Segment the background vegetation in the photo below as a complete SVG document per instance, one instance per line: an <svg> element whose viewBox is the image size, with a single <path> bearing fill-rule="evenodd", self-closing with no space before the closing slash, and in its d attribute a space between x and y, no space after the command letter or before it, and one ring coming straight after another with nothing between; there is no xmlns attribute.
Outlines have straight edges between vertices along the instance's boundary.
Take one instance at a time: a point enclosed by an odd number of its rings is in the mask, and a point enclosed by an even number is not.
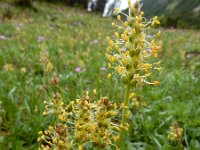
<svg viewBox="0 0 200 150"><path fill-rule="evenodd" d="M191 1L185 0L175 0L177 1L171 0L143 0L143 9L147 17L151 17L156 15L161 17L161 19L163 26L167 27L174 26L172 27L185 28L200 28L200 1L198 0L189 0Z"/></svg>
<svg viewBox="0 0 200 150"><path fill-rule="evenodd" d="M26 9L19 8L4 2L0 2L0 14L1 18L0 27L0 119L0 149L4 150L11 149L21 150L22 149L37 149L37 132L44 129L49 125L54 123L54 118L45 118L42 114L44 107L43 101L50 99L55 92L60 92L65 103L75 99L84 94L86 90L91 91L96 88L99 96L107 96L112 100L117 102L122 100L121 93L123 92L120 88L121 84L117 76L108 81L107 77L106 62L104 56L106 45L106 35L111 35L113 32L111 25L112 19L102 18L96 14L89 14L85 11L60 5L49 4L45 3L34 3L37 12ZM129 149L146 149L150 150L159 149L177 149L176 144L168 140L169 128L174 121L177 121L180 127L184 129L182 143L186 149L196 150L200 149L200 122L199 118L200 114L200 83L199 79L200 71L199 59L200 47L199 41L200 37L200 32L197 30L187 30L163 29L162 40L163 49L160 54L161 64L163 68L160 74L155 78L162 82L160 86L155 88L147 87L141 89L142 101L147 104L138 110L133 111L135 117L131 120L132 124L130 135ZM54 66L53 72L44 73L43 66L40 61L40 56L41 50L46 50L49 54L49 59ZM60 79L56 85L52 80L56 78Z"/></svg>
<svg viewBox="0 0 200 150"><path fill-rule="evenodd" d="M200 27L200 0L179 0L173 1L175 0L142 0L143 4L143 8L142 8L145 13L146 17L150 18L156 15L160 17L161 18L162 26L166 27L185 28L199 29ZM57 3L63 3L67 5L74 6L81 8L86 8L89 0L33 0L36 1L44 2L44 1L56 4ZM32 3L34 2L31 0L5 0L11 2L12 2L19 6L24 6L33 7ZM102 12L106 2L106 0L100 0L97 2L97 6L96 11L98 11Z"/></svg>

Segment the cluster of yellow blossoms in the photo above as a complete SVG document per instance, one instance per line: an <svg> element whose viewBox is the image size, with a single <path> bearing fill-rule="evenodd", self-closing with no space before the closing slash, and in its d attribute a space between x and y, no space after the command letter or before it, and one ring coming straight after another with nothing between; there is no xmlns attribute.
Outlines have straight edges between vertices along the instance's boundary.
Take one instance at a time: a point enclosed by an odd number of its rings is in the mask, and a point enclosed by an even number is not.
<svg viewBox="0 0 200 150"><path fill-rule="evenodd" d="M42 49L40 52L39 58L42 66L43 67L43 71L46 73L52 72L54 68L54 66L52 62L50 61L48 51L43 48ZM42 45L41 47L43 47Z"/></svg>
<svg viewBox="0 0 200 150"><path fill-rule="evenodd" d="M130 109L134 107L139 108L141 104L139 96L134 93L136 87L144 84L144 83L155 86L159 85L159 81L151 81L150 77L151 75L150 71L153 69L160 71L159 62L151 59L152 58L157 59L161 46L155 39L161 35L160 31L154 35L149 35L152 27L160 23L156 17L147 22L143 15L139 1L137 1L133 4L128 0L129 8L129 15L121 13L127 17L127 21L123 22L120 15L117 15L118 24L112 22L112 26L117 28L119 32L114 32L114 40L107 36L108 47L105 55L109 62L107 67L121 75L122 81L125 85L124 102L118 107L116 103L112 103L105 97L98 100L96 98L90 98L88 91L85 96L75 101L71 101L67 106L65 106L59 94L56 94L50 102L45 102L46 105L44 115L53 114L57 117L58 124L57 122L54 127L50 127L44 132L40 131L38 141L40 144L40 149L65 149L69 150L76 149L80 150L92 148L93 149L108 149L112 147L123 150L125 141L125 133L128 131L129 125L127 120L130 115ZM47 70L52 70L53 66L49 60L47 51L41 51L41 61L45 65ZM113 74L109 73L108 76L109 79ZM95 97L96 91L92 94ZM132 104L130 106L129 104L131 100ZM115 14L119 11L116 9ZM121 115L122 118L117 118Z"/></svg>
<svg viewBox="0 0 200 150"><path fill-rule="evenodd" d="M122 109L122 116L121 123L127 123L127 115L132 107L139 108L141 104L140 97L135 94L136 88L145 84L157 86L159 85L159 81L155 80L151 81L151 70L156 70L160 71L160 62L153 59L157 59L159 51L161 50L161 46L156 39L160 36L161 32L159 31L153 35L151 28L156 25L160 24L157 16L148 21L143 16L144 13L141 10L141 6L142 6L138 0L133 4L128 0L129 9L129 13L128 15L122 12L120 16L118 13L118 9L116 9L114 13L117 15L117 23L112 23L113 27L118 31L114 33L113 37L107 37L107 41L108 45L105 55L108 61L109 61L108 66L112 73L107 74L109 79L114 72L120 75L123 83L125 86L124 100L122 104L124 106ZM124 145L123 141L125 141L126 135L126 131L122 130L120 134L120 141L119 145L120 149L124 149ZM127 18L125 22L121 20L121 15L123 15Z"/></svg>
<svg viewBox="0 0 200 150"><path fill-rule="evenodd" d="M109 147L113 147L118 149L116 144L119 140L119 134L120 130L128 130L128 124L121 124L117 115L118 115L119 109L116 103L111 103L106 96L98 100L92 100L97 98L94 93L90 95L94 96L91 98L88 91L85 96L75 101L71 101L67 106L64 106L63 102L59 94L54 95L53 99L49 102L45 102L46 105L44 115L53 114L57 117L59 123L56 123L54 127L50 126L47 130L39 132L39 136L38 141L40 144L40 149L64 149L71 150L75 149L82 150L87 148L85 147L91 147L94 149L109 149Z"/></svg>
<svg viewBox="0 0 200 150"><path fill-rule="evenodd" d="M114 33L114 39L107 37L108 46L107 51L105 55L108 61L108 68L110 68L116 72L121 75L124 84L129 84L132 86L140 85L144 83L149 84L156 86L160 83L157 81L150 82L149 79L151 75L150 70L153 69L160 71L160 66L159 68L160 61L156 62L150 63L150 57L153 56L156 60L162 45L157 44L155 37L160 37L160 31L154 35L149 35L152 27L160 23L157 17L155 17L148 22L146 20L143 16L143 12L141 10L141 6L138 0L133 5L129 0L128 2L130 7L129 11L129 15L121 13L127 17L127 21L123 22L120 15L117 15L117 19L118 23L112 23L112 26L117 28L120 31ZM108 78L112 77L112 73L108 74ZM118 10L116 9L115 14Z"/></svg>
<svg viewBox="0 0 200 150"><path fill-rule="evenodd" d="M176 142L180 143L178 142L180 142L182 138L183 130L181 127L180 129L177 122L176 122L172 123L172 125L170 127L170 131L168 135L168 137L171 141Z"/></svg>

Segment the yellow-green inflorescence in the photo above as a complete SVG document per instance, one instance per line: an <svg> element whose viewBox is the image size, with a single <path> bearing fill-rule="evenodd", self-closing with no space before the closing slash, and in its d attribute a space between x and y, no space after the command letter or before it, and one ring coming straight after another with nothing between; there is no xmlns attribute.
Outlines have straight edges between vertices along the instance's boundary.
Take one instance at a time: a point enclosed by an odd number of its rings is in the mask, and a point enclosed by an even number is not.
<svg viewBox="0 0 200 150"><path fill-rule="evenodd" d="M157 44L155 38L160 36L160 31L154 35L149 35L151 27L155 26L156 24L160 24L157 17L155 17L148 22L146 20L143 16L143 12L141 10L141 6L138 0L132 5L129 0L129 15L123 14L127 17L127 21L123 22L121 19L120 15L117 15L117 19L118 23L112 23L112 27L116 27L117 31L114 34L115 39L113 40L109 37L107 37L108 46L107 51L105 55L109 62L108 67L112 69L116 72L121 75L123 83L129 85L133 86L145 84L148 84L157 86L160 83L157 81L149 81L149 77L151 76L150 70L153 69L160 71L160 67L159 66L160 62L159 61L151 63L150 64L149 60L152 55L157 60L158 54L161 48L161 45Z"/></svg>
<svg viewBox="0 0 200 150"><path fill-rule="evenodd" d="M119 111L119 109L116 103L113 104L107 97L100 98L100 100L92 99L89 95L90 95L88 91L85 96L75 101L71 101L68 105L64 105L60 95L58 94L54 95L53 99L48 102L45 101L46 106L45 108L44 115L53 114L57 117L57 122L54 126L50 126L47 130L38 132L39 136L38 141L40 144L40 149L63 149L72 150L76 149L81 150L86 149L86 147L91 147L94 149L108 149L111 147L118 149L117 144L115 144L119 142L119 134L122 129L128 130L128 124L121 124L117 116Z"/></svg>
<svg viewBox="0 0 200 150"><path fill-rule="evenodd" d="M136 100L135 89L139 86L146 85L144 84L158 86L160 81L155 80L151 80L151 71L154 70L160 71L161 68L159 67L160 63L157 59L159 51L161 50L161 45L158 40L161 33L160 30L154 34L152 29L155 25L159 25L160 23L157 16L148 21L143 17L143 13L141 10L141 6L142 6L138 0L134 3L128 0L129 8L129 15L125 14L122 12L118 14L118 9L116 9L114 13L117 15L117 23L112 22L112 26L116 29L112 37L107 37L107 41L108 45L107 50L105 54L106 57L109 62L108 67L112 72L108 74L108 78L111 78L112 75L116 73L120 75L123 83L125 86L124 102L122 103L123 107L122 112L122 123L127 123L127 116L129 107L129 103L131 99L130 96ZM125 135L125 131L122 130L120 135L121 141L119 144L121 149L123 149L123 143ZM126 21L121 21L121 15L125 15ZM139 106L138 102L137 104L134 106Z"/></svg>
<svg viewBox="0 0 200 150"><path fill-rule="evenodd" d="M181 148L182 145L182 140L181 142L182 139L183 129L179 127L178 123L177 122L173 122L171 126L170 127L170 131L168 135L168 139L173 142L177 142Z"/></svg>
<svg viewBox="0 0 200 150"><path fill-rule="evenodd" d="M124 100L119 107L116 103L112 103L107 97L100 98L99 101L96 97L96 90L93 91L93 97L91 97L88 91L82 98L70 102L67 106L64 103L60 94L56 93L49 102L45 101L45 108L44 115L54 114L56 117L58 122L44 131L40 131L38 141L40 144L40 149L64 149L71 150L75 149L82 150L90 148L95 149L107 149L114 148L124 150L125 136L129 128L129 124L127 119L130 115L129 109L132 107L139 108L141 104L139 96L136 93L136 88L145 84L157 86L160 83L156 80L151 81L151 70L156 70L161 71L159 66L160 62L156 60L158 56L161 46L156 40L160 35L160 31L153 35L150 35L152 27L160 23L156 17L147 22L143 16L143 12L141 10L141 6L139 1L137 1L133 4L128 0L129 8L129 14L124 14L128 21L123 22L120 15L117 15L117 23L112 23L112 27L116 27L116 31L114 34L114 40L107 36L108 47L105 55L109 62L108 67L112 72L108 74L108 78L111 78L114 72L120 75L125 87ZM48 53L45 51L41 51L40 58L46 72L49 72L53 70L53 66L48 58ZM154 59L152 62L151 55ZM117 13L117 8L114 12ZM119 117L121 113L122 118Z"/></svg>

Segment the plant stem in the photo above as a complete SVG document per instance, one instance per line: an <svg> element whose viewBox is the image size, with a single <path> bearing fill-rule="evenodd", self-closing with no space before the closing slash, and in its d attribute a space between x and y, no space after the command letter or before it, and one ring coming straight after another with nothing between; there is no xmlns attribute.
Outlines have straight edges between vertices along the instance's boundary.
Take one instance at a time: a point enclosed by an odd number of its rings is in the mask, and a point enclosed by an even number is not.
<svg viewBox="0 0 200 150"><path fill-rule="evenodd" d="M124 149L125 137L126 132L123 128L120 133L120 143L119 141L120 150L123 150ZM127 85L125 89L124 100L124 106L128 107L127 106L129 101L130 88L130 85ZM126 118L127 112L127 108L123 108L122 113L122 118L121 123L124 124L127 122L127 116Z"/></svg>

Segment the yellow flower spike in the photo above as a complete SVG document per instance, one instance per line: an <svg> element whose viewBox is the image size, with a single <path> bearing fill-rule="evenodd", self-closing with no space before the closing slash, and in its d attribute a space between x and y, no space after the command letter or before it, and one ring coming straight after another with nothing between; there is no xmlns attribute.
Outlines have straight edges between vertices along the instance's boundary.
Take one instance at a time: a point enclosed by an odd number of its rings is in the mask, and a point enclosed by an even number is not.
<svg viewBox="0 0 200 150"><path fill-rule="evenodd" d="M45 70L47 72L51 72L52 71L54 67L52 63L49 61L48 60Z"/></svg>
<svg viewBox="0 0 200 150"><path fill-rule="evenodd" d="M120 22L121 20L121 16L119 15L117 15L117 21Z"/></svg>
<svg viewBox="0 0 200 150"><path fill-rule="evenodd" d="M128 106L131 104L132 108L137 108L141 107L143 103L138 99L135 93L131 93L131 91L136 91L137 85L142 85L143 82L155 86L159 85L159 81L149 82L150 70L159 70L159 66L154 62L149 62L151 61L150 57L157 55L160 48L156 41L149 41L156 36L147 37L147 34L151 33L146 30L147 27L151 26L151 22L143 21L142 14L140 11L140 4L138 0L134 5L130 0L128 2L130 6L130 12L126 22L122 23L121 16L117 15L117 20L123 26L112 24L112 26L119 26L120 32L116 27L116 31L114 34L114 40L106 36L108 47L105 55L107 60L109 61L108 68L112 68L111 71L115 71L121 76L122 82L125 75L127 81L123 83L126 87L124 97L124 102L118 107L116 103L113 103L104 97L99 100L93 99L89 100L89 93L85 95L73 104L70 103L66 106L60 102L59 98L54 98L45 104L45 113L53 112L52 114L56 115L57 119L60 117L64 119L63 123L61 120L61 125L55 126L52 131L47 130L49 134L47 135L43 133L41 135L45 140L52 139L47 142L53 150L57 147L61 149L77 149L81 150L84 149L83 145L87 146L87 142L90 141L94 147L91 148L95 149L101 146L101 149L107 149L110 145L117 144L118 149L124 149L123 142L129 127L128 122L128 118L131 113ZM117 122L113 119L119 112L122 117L121 121ZM73 126L70 131L65 127L65 123L69 124ZM153 25L159 24L157 17L153 19ZM44 59L46 63L50 61L47 54ZM108 79L112 77L111 73L107 74ZM92 91L96 96L96 89ZM61 148L58 144L61 139ZM51 108L55 108L54 104L56 104L56 110ZM43 147L40 142L40 148Z"/></svg>
<svg viewBox="0 0 200 150"><path fill-rule="evenodd" d="M177 122L176 122L172 123L172 125L170 127L170 131L168 135L168 139L172 141L178 142L182 139L183 129L179 127Z"/></svg>
<svg viewBox="0 0 200 150"><path fill-rule="evenodd" d="M158 81L154 81L153 84L155 86L157 86L161 83Z"/></svg>

